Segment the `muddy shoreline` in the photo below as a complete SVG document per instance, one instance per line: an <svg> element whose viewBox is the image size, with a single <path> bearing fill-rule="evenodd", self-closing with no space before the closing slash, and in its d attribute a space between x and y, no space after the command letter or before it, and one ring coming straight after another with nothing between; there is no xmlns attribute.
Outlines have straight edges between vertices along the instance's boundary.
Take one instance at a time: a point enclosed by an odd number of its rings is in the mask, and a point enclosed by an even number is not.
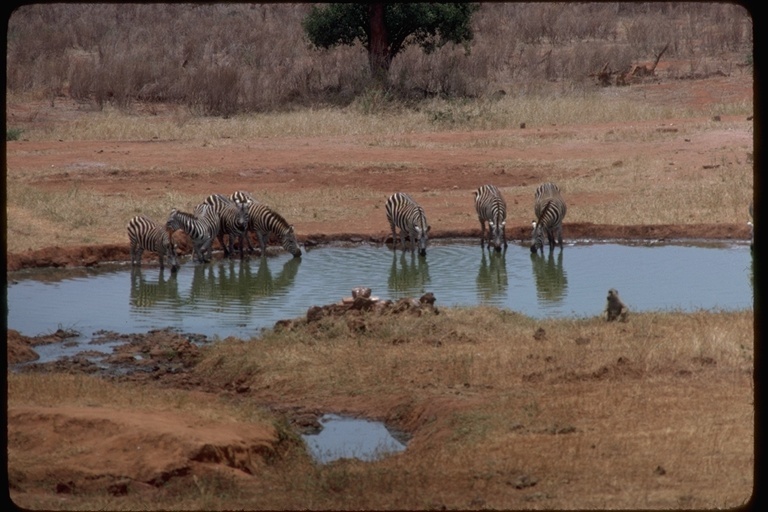
<svg viewBox="0 0 768 512"><path fill-rule="evenodd" d="M629 225L623 226L586 223L564 224L564 241L574 240L660 241L697 240L749 241L749 227L745 224L647 225ZM30 268L94 266L104 262L126 261L130 259L128 242L124 244L86 245L62 247L50 247L29 251L25 253L10 253L6 255L6 271L11 272ZM302 235L298 236L300 243L309 248L338 243L380 243L391 236L384 232L374 234L370 233L329 233ZM436 230L430 235L433 240L457 238L480 238L479 228L464 230ZM508 227L507 235L509 242L527 243L531 236L530 226L518 226ZM183 240L179 240L181 253L188 253L191 249Z"/></svg>

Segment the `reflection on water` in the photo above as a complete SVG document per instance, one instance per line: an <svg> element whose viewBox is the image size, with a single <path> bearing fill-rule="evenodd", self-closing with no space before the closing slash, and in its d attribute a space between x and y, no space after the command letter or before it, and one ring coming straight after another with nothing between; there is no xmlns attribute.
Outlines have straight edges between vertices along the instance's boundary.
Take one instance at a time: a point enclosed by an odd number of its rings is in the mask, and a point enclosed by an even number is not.
<svg viewBox="0 0 768 512"><path fill-rule="evenodd" d="M708 246L591 244L573 245L552 254L532 255L525 245L510 245L507 251L496 252L479 249L475 243L442 243L431 245L429 260L407 251L394 253L385 246L364 245L352 248L324 247L315 249L297 259L288 254L241 260L216 260L208 264L184 264L175 275L154 265L132 268L126 264L105 264L86 269L45 269L8 273L8 327L30 336L55 332L58 327L80 331L86 337L101 329L123 332L139 332L166 327L209 336L250 338L279 320L303 316L311 306L329 304L349 295L354 286L368 286L376 296L391 300L433 292L439 306L468 306L481 304L511 309L536 318L601 315L607 290L616 287L632 312L669 309L739 309L752 307L752 260L748 245L712 245Z"/></svg>
<svg viewBox="0 0 768 512"><path fill-rule="evenodd" d="M566 273L563 266L563 250L559 250L556 257L553 251L549 251L547 255L543 254L531 253L530 257L532 265L532 271L534 278L538 297L540 301L554 303L561 302L566 294L568 283Z"/></svg>
<svg viewBox="0 0 768 512"><path fill-rule="evenodd" d="M148 271L147 276L157 274L157 279L153 279L145 276L140 266L131 267L130 305L137 308L150 308L161 302L180 303L180 298L178 288L178 283L176 277L176 273L169 270L166 277L166 270L152 271Z"/></svg>
<svg viewBox="0 0 768 512"><path fill-rule="evenodd" d="M506 261L507 247L500 251L491 250L490 246L487 251L481 248L481 258L476 280L478 295L481 303L485 303L496 297L504 296L507 290L508 284L507 266Z"/></svg>
<svg viewBox="0 0 768 512"><path fill-rule="evenodd" d="M430 282L429 267L426 257L417 255L415 251L407 256L405 251L401 252L398 261L398 252L394 251L387 284L389 292L425 293Z"/></svg>
<svg viewBox="0 0 768 512"><path fill-rule="evenodd" d="M246 313L251 313L251 307L258 299L284 293L293 286L302 258L292 258L286 261L276 277L271 274L269 258L264 257L253 261L247 259L239 261L227 260L211 264L195 266L188 301L190 303L208 303L216 307L231 308L233 304L244 306ZM256 267L255 273L252 266Z"/></svg>

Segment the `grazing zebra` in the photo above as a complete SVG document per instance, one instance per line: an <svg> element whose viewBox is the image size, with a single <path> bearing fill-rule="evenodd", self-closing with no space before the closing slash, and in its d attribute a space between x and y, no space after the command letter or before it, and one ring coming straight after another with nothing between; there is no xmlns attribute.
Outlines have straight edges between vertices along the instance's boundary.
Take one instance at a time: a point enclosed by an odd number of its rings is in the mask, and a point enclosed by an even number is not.
<svg viewBox="0 0 768 512"><path fill-rule="evenodd" d="M231 257L234 251L234 239L237 238L239 242L240 256L242 258L244 254L244 240L248 227L248 220L247 207L252 203L248 198L243 202L236 202L219 193L208 196L203 203L209 205L218 216L220 221L217 236L219 242L223 249L225 257ZM228 236L228 244L224 244L224 235Z"/></svg>
<svg viewBox="0 0 768 512"><path fill-rule="evenodd" d="M506 204L498 188L493 185L483 185L474 192L475 196L475 206L481 226L481 247L484 247L485 237L485 224L488 223L488 248L492 244L496 251L501 251L502 243L505 250L507 247L507 242L505 236Z"/></svg>
<svg viewBox="0 0 768 512"><path fill-rule="evenodd" d="M418 244L420 256L425 256L428 242L428 233L431 228L428 224L423 208L416 203L408 194L399 192L389 197L385 205L386 213L392 232L393 242L393 247L396 251L397 245L396 227L400 229L400 236L403 248L405 252L405 234L407 233L410 240L410 248L412 253L415 249L416 244Z"/></svg>
<svg viewBox="0 0 768 512"><path fill-rule="evenodd" d="M139 215L134 217L128 222L127 227L128 236L130 241L130 250L131 264L134 266L141 265L142 253L146 250L157 253L159 256L161 270L164 270L164 262L165 256L167 256L171 267L171 271L174 272L179 268L176 252L176 248L171 239L169 234L162 226L151 219L143 215Z"/></svg>
<svg viewBox="0 0 768 512"><path fill-rule="evenodd" d="M751 236L750 246L751 250L754 246L754 230L753 207L753 201L751 201L749 205L749 220L747 224L750 226L750 238Z"/></svg>
<svg viewBox="0 0 768 512"><path fill-rule="evenodd" d="M192 239L194 252L197 261L204 262L210 261L212 257L212 246L213 240L217 235L220 222L218 217L211 207L204 203L197 206L194 214L180 211L174 208L170 213L166 225L166 229L170 231L182 230Z"/></svg>
<svg viewBox="0 0 768 512"><path fill-rule="evenodd" d="M295 257L300 257L302 253L295 235L294 228L281 215L262 203L253 202L247 207L248 221L248 229L256 234L259 242L262 256L266 255L266 250L268 239L270 234L274 234L278 239L284 248ZM253 250L250 240L246 238L250 250Z"/></svg>
<svg viewBox="0 0 768 512"><path fill-rule="evenodd" d="M531 252L535 254L540 248L543 254L543 239L545 232L548 239L550 252L554 250L555 242L555 237L557 237L557 241L562 251L562 223L567 211L566 204L561 195L558 186L553 183L545 183L538 187L535 194L535 203L534 208L536 219L532 222L533 230Z"/></svg>

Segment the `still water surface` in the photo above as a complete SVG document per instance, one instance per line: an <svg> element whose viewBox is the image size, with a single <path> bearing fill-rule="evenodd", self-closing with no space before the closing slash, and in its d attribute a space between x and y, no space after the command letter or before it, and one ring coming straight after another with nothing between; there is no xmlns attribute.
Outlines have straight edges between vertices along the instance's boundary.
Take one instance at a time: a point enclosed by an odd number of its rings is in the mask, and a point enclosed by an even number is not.
<svg viewBox="0 0 768 512"><path fill-rule="evenodd" d="M372 461L406 449L406 440L399 440L393 434L383 423L359 418L341 416L333 414L325 414L319 421L323 428L318 434L302 435L311 456L318 462L324 464L343 458L354 458L366 461Z"/></svg>
<svg viewBox="0 0 768 512"><path fill-rule="evenodd" d="M131 269L128 264L105 264L95 268L34 270L8 274L8 327L30 336L54 332L58 328L79 330L84 340L100 329L128 333L168 327L219 338L233 335L247 339L279 320L303 316L311 305L327 305L349 295L352 287L369 286L376 297L393 300L433 292L439 306L490 305L517 311L536 318L600 315L608 288L616 288L631 311L721 309L747 309L752 307L752 259L748 245L625 245L612 243L574 244L550 254L531 256L526 246L510 245L505 254L483 251L477 243L464 242L432 244L425 259L381 246L319 247L296 259L287 254L241 261L216 260L206 265L185 262L177 274L160 271L156 263L147 263L140 269Z"/></svg>

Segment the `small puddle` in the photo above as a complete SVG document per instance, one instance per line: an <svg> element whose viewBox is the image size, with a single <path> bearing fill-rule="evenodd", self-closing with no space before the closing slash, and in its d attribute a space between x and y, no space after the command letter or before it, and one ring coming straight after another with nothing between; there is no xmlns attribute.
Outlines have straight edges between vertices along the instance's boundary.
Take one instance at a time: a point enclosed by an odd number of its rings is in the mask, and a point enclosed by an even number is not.
<svg viewBox="0 0 768 512"><path fill-rule="evenodd" d="M317 434L306 434L302 436L312 457L319 463L326 464L342 458L354 458L365 461L373 461L398 452L404 451L406 447L404 436L397 434L403 441L397 439L389 429L381 422L367 420L330 414L324 414L319 421L323 429Z"/></svg>

